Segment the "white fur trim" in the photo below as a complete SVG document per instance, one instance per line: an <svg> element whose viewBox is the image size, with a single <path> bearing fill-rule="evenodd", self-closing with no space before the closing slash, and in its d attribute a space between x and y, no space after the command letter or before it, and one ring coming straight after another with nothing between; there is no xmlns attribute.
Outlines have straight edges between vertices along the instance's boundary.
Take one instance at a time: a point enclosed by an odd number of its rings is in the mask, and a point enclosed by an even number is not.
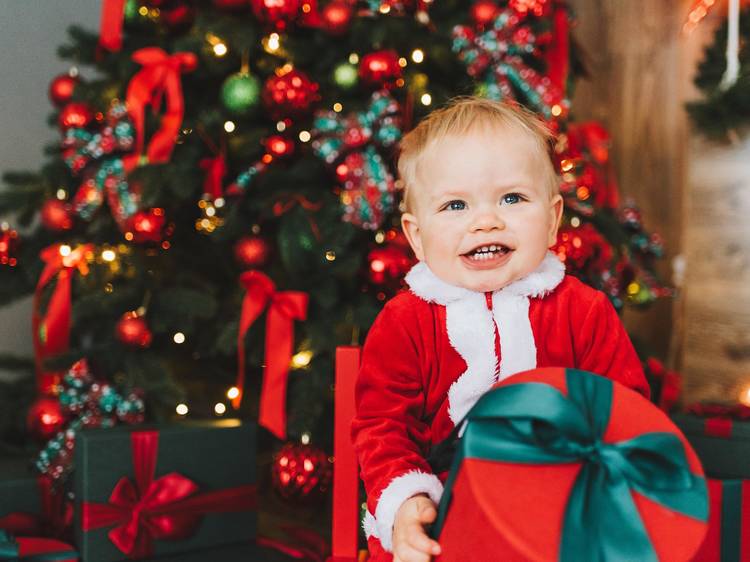
<svg viewBox="0 0 750 562"><path fill-rule="evenodd" d="M367 511L363 521L363 527L368 538L373 535L378 539L385 550L391 553L392 549L392 538L393 526L396 514L403 502L413 496L425 492L435 504L439 504L443 491L443 485L435 475L415 470L394 478L382 492L377 504L374 517Z"/></svg>
<svg viewBox="0 0 750 562"><path fill-rule="evenodd" d="M449 302L446 306L446 317L447 331L450 343L466 363L467 369L450 387L448 393L449 405L448 414L455 424L462 419L480 396L493 384L497 370L497 358L494 352L494 332L492 315L488 307L484 293L470 291L464 299Z"/></svg>
<svg viewBox="0 0 750 562"><path fill-rule="evenodd" d="M365 537L369 539L370 536L377 536L376 521L375 517L367 509L362 522L362 526L365 533Z"/></svg>
<svg viewBox="0 0 750 562"><path fill-rule="evenodd" d="M451 386L448 393L449 403L448 414L455 425L465 416L481 395L489 389L495 381L519 372L536 367L536 346L528 315L530 298L542 297L553 290L565 277L565 267L553 252L548 252L539 267L528 275L494 292L492 296L492 313L488 310L484 294L448 284L437 277L423 261L415 265L406 277L406 281L413 293L424 300L446 306L446 323L450 343L466 363L467 369ZM498 371L497 358L494 352L494 335L493 318L500 338L502 359Z"/></svg>

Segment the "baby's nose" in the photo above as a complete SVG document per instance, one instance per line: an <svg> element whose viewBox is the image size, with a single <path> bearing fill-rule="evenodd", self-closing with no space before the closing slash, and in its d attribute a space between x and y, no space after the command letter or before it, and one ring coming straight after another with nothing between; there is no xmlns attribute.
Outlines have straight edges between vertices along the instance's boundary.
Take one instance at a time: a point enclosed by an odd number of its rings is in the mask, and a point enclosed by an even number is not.
<svg viewBox="0 0 750 562"><path fill-rule="evenodd" d="M499 229L505 228L505 224L499 213L491 211L480 211L474 218L472 225L472 230L479 231Z"/></svg>

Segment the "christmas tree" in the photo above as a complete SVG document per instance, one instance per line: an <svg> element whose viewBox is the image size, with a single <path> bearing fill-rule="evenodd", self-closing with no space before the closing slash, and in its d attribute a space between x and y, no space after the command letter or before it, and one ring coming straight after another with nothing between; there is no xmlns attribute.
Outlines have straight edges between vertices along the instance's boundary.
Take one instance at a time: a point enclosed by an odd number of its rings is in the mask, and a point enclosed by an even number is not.
<svg viewBox="0 0 750 562"><path fill-rule="evenodd" d="M74 68L50 82L51 125L60 128L60 142L48 148L46 162L38 172L6 172L0 210L27 228L23 236L7 224L0 235L0 304L34 293L35 359L0 357L0 367L27 369L37 398L30 408L19 385L0 395L0 411L11 412L0 429L3 440L24 447L20 425L39 438L54 438L39 467L54 474L59 428L132 422L183 417L238 416L256 419L278 440L311 442L330 452L332 436L333 355L337 345L360 344L383 303L398 290L414 259L398 227L399 195L394 163L399 138L432 109L455 96L475 94L518 101L538 112L558 134L554 154L567 209L555 251L571 273L606 293L617 307L642 306L671 293L653 275L653 261L661 255L661 241L644 230L637 207L621 204L609 160L607 131L597 123L574 123L567 95L583 66L570 34L571 13L560 0L459 1L397 0L107 0L99 35L74 27L59 52Z"/></svg>

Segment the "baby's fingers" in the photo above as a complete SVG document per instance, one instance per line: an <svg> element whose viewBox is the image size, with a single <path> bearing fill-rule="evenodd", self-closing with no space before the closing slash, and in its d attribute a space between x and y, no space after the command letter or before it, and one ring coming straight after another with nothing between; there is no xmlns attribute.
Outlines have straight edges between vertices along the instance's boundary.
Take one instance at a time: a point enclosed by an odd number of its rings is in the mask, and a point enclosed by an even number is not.
<svg viewBox="0 0 750 562"><path fill-rule="evenodd" d="M403 545L394 552L394 562L430 562L430 555L424 552L422 552L407 545Z"/></svg>
<svg viewBox="0 0 750 562"><path fill-rule="evenodd" d="M412 548L424 553L431 555L440 555L440 547L438 543L427 536L424 531L421 525L413 525L410 529L408 536L408 545Z"/></svg>

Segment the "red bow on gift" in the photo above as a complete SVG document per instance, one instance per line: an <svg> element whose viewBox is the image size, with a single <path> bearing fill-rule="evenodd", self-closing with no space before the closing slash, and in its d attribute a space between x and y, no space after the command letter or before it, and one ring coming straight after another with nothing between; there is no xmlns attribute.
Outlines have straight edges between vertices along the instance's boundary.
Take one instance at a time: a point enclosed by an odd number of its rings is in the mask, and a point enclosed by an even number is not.
<svg viewBox="0 0 750 562"><path fill-rule="evenodd" d="M159 431L140 431L131 433L131 443L135 484L125 477L118 481L107 504L84 502L82 508L82 527L84 531L115 525L108 533L109 538L118 549L131 558L141 558L152 555L154 540L173 540L186 538L192 535L202 515L214 512L247 511L256 508L256 486L248 485L198 494L199 487L192 481L176 471L154 479L158 447Z"/></svg>
<svg viewBox="0 0 750 562"><path fill-rule="evenodd" d="M267 306L268 308L266 324L265 363L260 403L259 423L281 439L286 439L286 391L289 366L292 355L294 334L293 320L306 320L308 297L307 293L296 291L277 291L274 283L268 276L258 271L246 271L240 277L240 283L246 288L246 294L242 304L238 340L238 367L237 386L239 393L232 403L236 409L240 406L244 387L245 371L245 350L244 341L246 332Z"/></svg>
<svg viewBox="0 0 750 562"><path fill-rule="evenodd" d="M71 302L72 270L76 267L83 276L88 273L87 255L92 254L94 246L90 244L81 245L74 249L57 243L42 250L40 257L46 264L38 281L34 297L32 321L38 389L42 393L48 393L57 382L57 374L43 371L43 359L63 352L68 349L69 341L72 303ZM40 310L41 294L46 285L56 276L57 282L48 303L46 313L42 316Z"/></svg>
<svg viewBox="0 0 750 562"><path fill-rule="evenodd" d="M182 52L170 55L158 47L146 47L133 53L132 59L144 67L132 77L128 87L126 97L127 105L136 129L136 144L134 152L124 157L125 170L131 171L137 164L143 151L145 124L145 106L150 104L155 112L160 108L163 96L166 96L166 113L162 116L160 129L151 137L146 153L149 163L169 162L181 125L184 113L184 102L180 73L193 71L197 65L197 58L194 53Z"/></svg>

